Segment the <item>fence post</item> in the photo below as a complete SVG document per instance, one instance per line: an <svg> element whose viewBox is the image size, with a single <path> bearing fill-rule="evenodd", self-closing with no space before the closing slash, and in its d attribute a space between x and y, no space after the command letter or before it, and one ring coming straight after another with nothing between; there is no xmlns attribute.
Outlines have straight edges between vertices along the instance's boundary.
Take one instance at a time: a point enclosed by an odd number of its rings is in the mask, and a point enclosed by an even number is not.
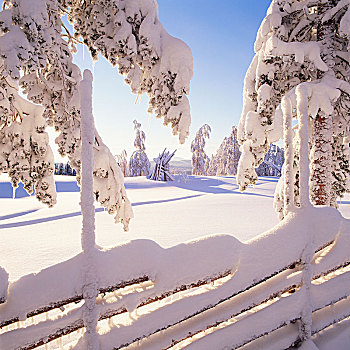
<svg viewBox="0 0 350 350"><path fill-rule="evenodd" d="M94 131L94 124L92 110L92 74L89 70L85 70L83 74L83 79L80 83L79 89L80 95L81 127L81 137L82 141L81 156L81 209L83 218L81 242L83 253L83 297L85 301L83 308L83 319L86 331L84 337L86 349L91 350L95 350L99 349L97 329L98 313L96 305L96 298L98 294L97 275L96 276L95 259L96 250L95 241L95 213L93 191L93 177L94 161L93 157Z"/></svg>
<svg viewBox="0 0 350 350"><path fill-rule="evenodd" d="M300 205L301 209L306 209L311 206L309 195L309 179L310 175L309 164L309 147L308 124L308 92L305 83L297 86L296 91L297 101L298 133L300 143L299 160L299 179ZM304 289L305 295L305 303L304 303L301 315L300 336L302 342L304 341L311 340L312 330L312 297L311 292L312 270L311 262L314 254L314 232L310 231L307 234L305 247L301 255L302 271L302 289Z"/></svg>

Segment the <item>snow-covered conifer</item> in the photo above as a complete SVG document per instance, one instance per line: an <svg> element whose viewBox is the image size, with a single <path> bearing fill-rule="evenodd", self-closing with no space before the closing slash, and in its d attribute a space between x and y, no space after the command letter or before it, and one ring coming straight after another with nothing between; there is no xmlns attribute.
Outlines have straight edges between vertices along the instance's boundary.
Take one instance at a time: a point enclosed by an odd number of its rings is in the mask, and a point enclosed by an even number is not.
<svg viewBox="0 0 350 350"><path fill-rule="evenodd" d="M55 170L54 174L57 175L65 175L76 176L76 174L75 170L71 167L69 163L64 164L62 163L55 163Z"/></svg>
<svg viewBox="0 0 350 350"><path fill-rule="evenodd" d="M266 154L264 158L264 160L256 170L257 175L260 176L281 176L283 163L284 163L284 153L283 149L274 144L271 144L269 150Z"/></svg>
<svg viewBox="0 0 350 350"><path fill-rule="evenodd" d="M333 176L332 189L331 205L337 208L337 198L342 198L346 192L350 191L348 187L350 183L350 179L348 175L350 173L349 150L349 144L347 140L343 140L343 137L338 135L339 136L334 137L332 146L333 152L332 151L333 161L333 167L332 172Z"/></svg>
<svg viewBox="0 0 350 350"><path fill-rule="evenodd" d="M136 149L133 153L130 159L129 166L129 176L145 176L149 175L150 171L150 164L149 160L145 151L145 138L146 138L145 134L141 129L141 124L134 120L134 128L136 132L136 136L135 138L134 145Z"/></svg>
<svg viewBox="0 0 350 350"><path fill-rule="evenodd" d="M216 174L214 175L221 176L225 176L226 174L226 169L228 161L228 139L226 136L220 146L216 155L216 159L214 160L216 168Z"/></svg>
<svg viewBox="0 0 350 350"><path fill-rule="evenodd" d="M210 159L209 164L208 171L207 175L214 176L216 176L218 173L218 169L220 164L222 164L222 160L224 157L225 151L225 145L227 138L225 137L215 154L214 153Z"/></svg>
<svg viewBox="0 0 350 350"><path fill-rule="evenodd" d="M334 205L338 180L335 175L334 151L335 139L345 146L345 140L349 134L349 113L350 103L349 66L350 62L348 52L350 28L348 19L350 12L348 1L316 2L307 0L302 2L294 0L289 1L273 0L257 34L255 45L256 54L246 74L244 88L243 108L238 132L238 136L243 151L239 166L238 181L242 191L258 180L254 169L260 165L271 143L283 137L283 119L286 115L281 103L284 96L290 105L289 110L292 118L297 117L298 103L306 98L309 120L309 141L312 147L309 155L311 171L311 199L314 204ZM298 203L299 166L298 154L294 154L293 173L294 198ZM299 133L291 133L290 146L298 144ZM296 92L300 85L304 86L302 96ZM342 173L346 178L350 174L344 169ZM342 146L338 145L337 149L341 150ZM297 146L293 152L298 152ZM335 157L339 160L339 154Z"/></svg>
<svg viewBox="0 0 350 350"><path fill-rule="evenodd" d="M204 124L197 132L195 138L191 143L192 161L192 175L207 175L207 171L209 166L209 159L204 150L205 144L205 139L210 137L211 128L208 124Z"/></svg>
<svg viewBox="0 0 350 350"><path fill-rule="evenodd" d="M116 156L115 158L116 158L118 165L120 168L124 176L125 177L129 176L129 168L127 158L127 154L126 150L123 150L121 154Z"/></svg>
<svg viewBox="0 0 350 350"><path fill-rule="evenodd" d="M233 126L229 137L225 137L223 141L219 147L215 155L212 156L209 166L208 175L214 175L223 176L232 175L236 175L239 161L241 153L239 147L237 136L237 127Z"/></svg>
<svg viewBox="0 0 350 350"><path fill-rule="evenodd" d="M131 86L132 92L139 94L146 92L150 99L150 111L155 111L158 117L164 117L164 123L172 125L174 134L178 134L181 142L187 137L190 120L189 104L186 95L189 91L189 85L192 74L192 55L188 46L165 31L158 19L158 10L156 2L152 0L121 1L117 0L100 0L82 3L76 0L6 0L0 15L0 74L2 78L0 86L0 139L0 171L10 170L14 185L20 180L24 181L25 187L29 191L35 181L38 198L50 205L54 203L54 189L52 176L53 168L49 147L40 147L46 150L46 155L41 154L30 160L23 155L30 149L19 150L32 141L31 148L35 149L36 142L41 145L47 143L45 129L46 124L54 127L58 134L56 141L60 154L68 156L70 163L77 172L79 181L81 147L80 126L80 101L77 87L81 79L80 69L73 63L72 54L76 49L76 43L80 38L88 48L95 59L100 52L113 64L118 64L119 72L125 76L125 81ZM94 186L96 198L113 214L128 203L119 169L114 158L95 129L95 155ZM34 107L29 111L27 107L23 110L26 118L22 118L20 110L13 107L21 101L16 90L18 84L29 101L44 107L42 123L34 112ZM61 19L66 13L74 26L74 34L69 33ZM38 123L40 132L31 132L34 137L20 130L37 130ZM27 134L27 140L21 137L18 145L17 138L21 135ZM13 161L16 156L21 160L20 165ZM31 126L25 125L21 121L30 121ZM130 207L123 215L132 211Z"/></svg>

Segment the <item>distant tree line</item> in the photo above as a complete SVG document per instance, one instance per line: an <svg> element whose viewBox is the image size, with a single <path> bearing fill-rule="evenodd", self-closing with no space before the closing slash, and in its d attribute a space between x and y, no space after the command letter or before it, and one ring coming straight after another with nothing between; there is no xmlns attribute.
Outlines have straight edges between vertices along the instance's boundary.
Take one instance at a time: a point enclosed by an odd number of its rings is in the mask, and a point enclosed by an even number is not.
<svg viewBox="0 0 350 350"><path fill-rule="evenodd" d="M57 175L65 175L76 176L76 172L75 169L73 169L69 163L55 163L55 169L54 174Z"/></svg>
<svg viewBox="0 0 350 350"><path fill-rule="evenodd" d="M239 161L241 156L240 146L238 142L237 131L237 127L233 126L230 135L223 140L215 154L210 158L206 153L204 149L206 142L210 137L211 128L208 124L204 124L197 132L195 138L191 143L192 161L192 175L217 176L229 176L237 174ZM277 145L272 144L263 161L256 170L257 174L260 176L281 176L281 171L284 160L284 149L277 146Z"/></svg>

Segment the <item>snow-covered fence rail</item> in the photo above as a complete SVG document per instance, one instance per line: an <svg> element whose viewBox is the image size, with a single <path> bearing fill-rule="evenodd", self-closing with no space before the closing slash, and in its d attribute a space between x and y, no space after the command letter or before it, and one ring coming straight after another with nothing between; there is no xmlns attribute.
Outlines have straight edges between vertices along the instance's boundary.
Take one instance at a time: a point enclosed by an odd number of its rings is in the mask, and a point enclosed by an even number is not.
<svg viewBox="0 0 350 350"><path fill-rule="evenodd" d="M166 249L160 247L152 241L138 240L107 251L98 251L96 258L99 293L98 300L100 349L170 349L175 348L198 349L233 349L254 344L263 349L266 342L278 349L284 349L301 340L300 322L305 305L308 301L307 292L303 283L303 252L307 243L309 234L314 233L315 252L311 262L312 272L311 294L312 314L312 335L350 315L350 301L348 297L350 289L350 222L341 217L337 211L330 208L308 208L291 214L276 227L265 234L244 244L230 236L216 236ZM67 341L65 335L84 329L81 304L83 275L81 271L82 259L82 253L72 259L48 268L35 275L28 275L9 285L7 301L0 306L0 348L5 350L16 349L31 349L60 338L63 344ZM81 335L77 332L73 338L78 340ZM82 348L79 342L74 348Z"/></svg>

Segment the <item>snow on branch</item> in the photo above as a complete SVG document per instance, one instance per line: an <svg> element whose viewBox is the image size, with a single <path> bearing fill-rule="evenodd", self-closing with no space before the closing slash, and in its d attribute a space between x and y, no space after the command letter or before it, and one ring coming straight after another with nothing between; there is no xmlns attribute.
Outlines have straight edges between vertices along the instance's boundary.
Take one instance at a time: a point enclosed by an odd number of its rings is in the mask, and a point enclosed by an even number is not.
<svg viewBox="0 0 350 350"><path fill-rule="evenodd" d="M188 135L190 122L190 109L187 97L193 72L192 53L188 46L180 40L169 35L159 21L157 3L153 0L135 0L131 1L119 0L98 0L88 4L81 5L80 1L61 1L62 5L69 11L69 17L74 26L76 38L81 37L95 59L101 54L114 65L118 65L119 73L125 77L126 83L130 85L132 92L139 95L145 93L149 95L149 112L154 112L158 118L164 117L164 125L171 124L174 135L179 135L179 139L182 144Z"/></svg>
<svg viewBox="0 0 350 350"><path fill-rule="evenodd" d="M48 134L45 131L46 123L43 117L44 108L34 104L20 96L17 90L6 83L2 83L2 92L3 99L0 103L3 112L0 130L0 172L7 172L11 180L13 186L17 187L19 182L22 182L26 191L31 195L34 189L36 197L42 202L51 207L56 203L56 194L53 176L54 170L54 163L53 154L49 144Z"/></svg>
<svg viewBox="0 0 350 350"><path fill-rule="evenodd" d="M190 109L187 96L192 75L192 54L187 45L167 33L159 22L157 4L152 0L100 0L88 3L75 0L7 0L0 14L0 67L1 71L0 98L0 122L2 137L7 137L11 110L12 95L3 91L11 88L12 81L18 82L23 92L30 101L44 107L43 117L47 124L54 127L59 134L56 139L58 149L62 156L68 156L70 163L77 173L79 182L81 147L80 124L80 101L77 87L81 79L80 68L73 63L72 53L76 51L77 38L81 37L95 59L99 52L114 65L116 64L134 93L141 94L145 92L150 96L150 111L155 111L157 117L164 117L164 123L172 125L174 134L178 134L182 143L187 136L190 123ZM132 218L132 211L126 196L122 177L117 164L95 129L95 140L94 151L96 159L101 158L94 172L94 188L97 200L111 212L117 212L116 221L125 215ZM69 33L62 21L62 16L67 13L74 26L74 36ZM2 143L1 157L8 163L7 141ZM120 206L120 199L125 202ZM126 212L120 215L117 211Z"/></svg>
<svg viewBox="0 0 350 350"><path fill-rule="evenodd" d="M303 64L305 61L305 57L308 57L310 61L314 63L317 68L322 71L327 71L328 67L326 63L321 59L320 54L320 47L318 43L314 42L301 43L299 42L285 42L281 40L274 36L272 36L267 40L265 50L265 54L275 56L294 55L297 63Z"/></svg>

